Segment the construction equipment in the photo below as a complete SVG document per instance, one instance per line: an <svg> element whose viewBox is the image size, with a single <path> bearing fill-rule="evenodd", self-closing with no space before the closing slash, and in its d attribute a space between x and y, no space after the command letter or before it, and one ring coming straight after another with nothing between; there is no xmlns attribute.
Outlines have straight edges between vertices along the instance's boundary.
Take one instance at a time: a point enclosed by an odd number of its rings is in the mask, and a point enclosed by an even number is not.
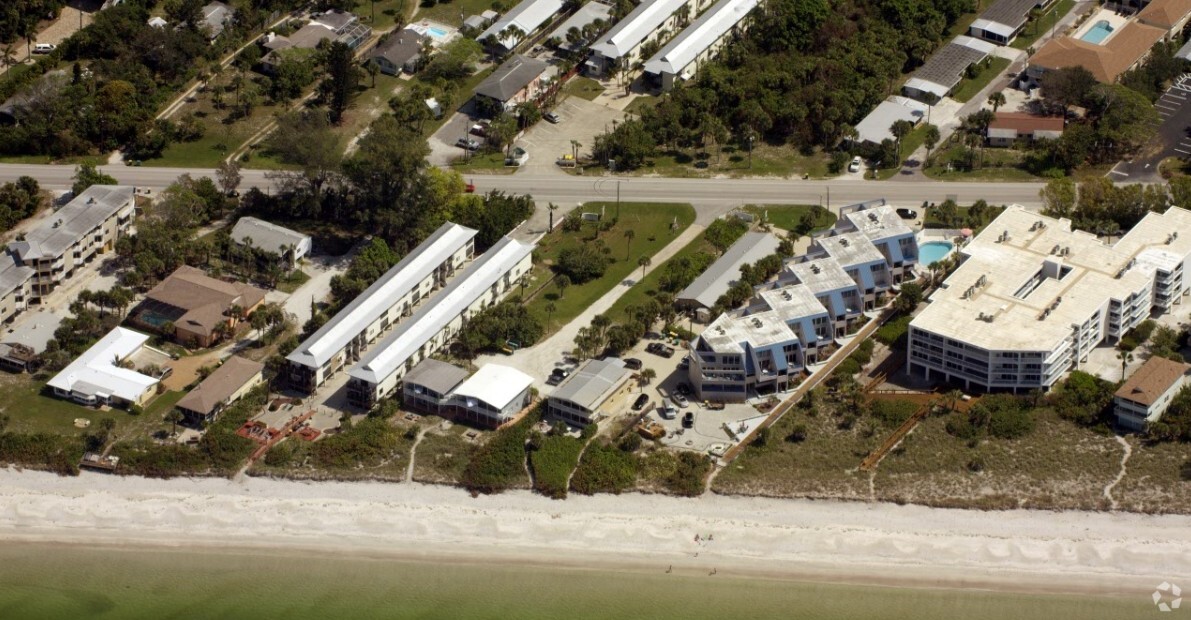
<svg viewBox="0 0 1191 620"><path fill-rule="evenodd" d="M645 419L636 425L635 430L644 438L648 440L655 440L660 439L665 436L666 430L660 423Z"/></svg>

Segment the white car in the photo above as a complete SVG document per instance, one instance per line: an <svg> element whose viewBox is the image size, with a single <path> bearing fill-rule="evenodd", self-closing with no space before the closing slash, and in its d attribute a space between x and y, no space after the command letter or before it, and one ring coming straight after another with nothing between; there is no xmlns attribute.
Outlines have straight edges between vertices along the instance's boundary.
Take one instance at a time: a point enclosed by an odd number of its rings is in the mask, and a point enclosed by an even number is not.
<svg viewBox="0 0 1191 620"><path fill-rule="evenodd" d="M862 165L862 160L860 156L855 156L852 160L848 166L848 171L853 173L860 172Z"/></svg>
<svg viewBox="0 0 1191 620"><path fill-rule="evenodd" d="M663 401L659 406L657 410L660 417L667 420L672 420L677 418L678 410L672 405Z"/></svg>
<svg viewBox="0 0 1191 620"><path fill-rule="evenodd" d="M35 44L32 50L32 53L37 54L48 54L52 52L56 49L56 45L52 44L43 43Z"/></svg>

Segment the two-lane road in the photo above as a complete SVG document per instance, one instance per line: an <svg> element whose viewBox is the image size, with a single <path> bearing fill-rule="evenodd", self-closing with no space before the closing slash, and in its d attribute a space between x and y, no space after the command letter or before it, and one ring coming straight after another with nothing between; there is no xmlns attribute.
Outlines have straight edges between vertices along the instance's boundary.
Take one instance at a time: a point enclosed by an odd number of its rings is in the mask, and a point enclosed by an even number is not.
<svg viewBox="0 0 1191 620"><path fill-rule="evenodd" d="M824 181L772 179L701 179L642 177L613 178L544 174L516 174L512 175L474 175L466 177L481 192L492 190L531 194L538 201L554 202L564 207L591 200L611 200L616 198L618 181L621 201L688 202L698 205L779 204L820 204L843 205L882 197L896 204L914 207L924 201L941 202L951 197L963 205L982 199L992 204L1021 204L1028 207L1041 206L1039 193L1043 183L968 182L924 182L906 183L837 179ZM123 183L160 191L185 172L195 176L215 176L212 169L103 166L101 170ZM0 182L13 180L22 175L34 177L46 189L65 190L71 186L75 168L70 166L19 164L0 164ZM241 190L256 186L267 190L271 185L265 171L244 169Z"/></svg>

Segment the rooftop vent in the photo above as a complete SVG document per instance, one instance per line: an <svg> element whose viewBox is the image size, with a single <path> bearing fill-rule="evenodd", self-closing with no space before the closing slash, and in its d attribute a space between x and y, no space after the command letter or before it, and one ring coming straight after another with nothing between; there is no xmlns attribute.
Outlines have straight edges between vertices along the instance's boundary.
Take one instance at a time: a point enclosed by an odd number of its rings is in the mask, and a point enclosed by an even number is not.
<svg viewBox="0 0 1191 620"><path fill-rule="evenodd" d="M95 198L91 196L87 202L87 204L95 204L96 202Z"/></svg>
<svg viewBox="0 0 1191 620"><path fill-rule="evenodd" d="M758 328L762 327L762 321L759 319L754 317L752 320L753 325Z"/></svg>
<svg viewBox="0 0 1191 620"><path fill-rule="evenodd" d="M1062 249L1060 245L1056 244L1052 249L1050 253L1053 254L1060 254L1061 250Z"/></svg>
<svg viewBox="0 0 1191 620"><path fill-rule="evenodd" d="M874 213L870 213L869 212L868 217L872 222L878 222L879 220L878 215Z"/></svg>
<svg viewBox="0 0 1191 620"><path fill-rule="evenodd" d="M1175 232L1171 232L1168 236L1166 243L1168 245L1178 238L1178 233L1176 230Z"/></svg>
<svg viewBox="0 0 1191 620"><path fill-rule="evenodd" d="M821 268L817 265L813 265L812 264L811 269L813 273L818 274L821 272Z"/></svg>

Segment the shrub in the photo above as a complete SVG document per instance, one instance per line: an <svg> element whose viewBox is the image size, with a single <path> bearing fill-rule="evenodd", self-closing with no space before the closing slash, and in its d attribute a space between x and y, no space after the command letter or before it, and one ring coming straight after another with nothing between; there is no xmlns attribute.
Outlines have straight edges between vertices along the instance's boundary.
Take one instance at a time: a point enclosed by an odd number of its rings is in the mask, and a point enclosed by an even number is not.
<svg viewBox="0 0 1191 620"><path fill-rule="evenodd" d="M908 315L903 315L887 322L877 329L875 335L876 340L887 346L900 349L904 349L906 345L906 340L908 332L908 327L912 317Z"/></svg>
<svg viewBox="0 0 1191 620"><path fill-rule="evenodd" d="M387 419L376 417L369 417L342 432L328 437L312 445L312 453L315 463L322 467L333 469L342 469L355 468L367 463L376 463L390 457L399 444L400 433Z"/></svg>
<svg viewBox="0 0 1191 620"><path fill-rule="evenodd" d="M834 372L838 375L853 376L861 371L861 364L852 356L850 356L839 363Z"/></svg>
<svg viewBox="0 0 1191 620"><path fill-rule="evenodd" d="M474 494L494 494L502 492L525 475L526 442L533 424L540 418L540 412L534 412L515 424L498 431L488 442L474 453L463 473L461 484Z"/></svg>
<svg viewBox="0 0 1191 620"><path fill-rule="evenodd" d="M584 452L582 458L571 479L571 489L579 493L589 495L601 492L618 494L631 488L636 481L639 469L639 459L631 454L632 450L625 450L625 444L635 437L638 447L641 441L640 435L632 433L625 436L619 448L594 441Z"/></svg>
<svg viewBox="0 0 1191 620"><path fill-rule="evenodd" d="M790 434L787 436L786 441L794 443L799 443L807 439L808 431L806 424L802 423L796 423L791 430Z"/></svg>
<svg viewBox="0 0 1191 620"><path fill-rule="evenodd" d="M43 433L30 434L0 433L0 463L19 465L52 471L61 475L78 475L78 463L84 452L83 442L79 438Z"/></svg>
<svg viewBox="0 0 1191 620"><path fill-rule="evenodd" d="M706 455L683 451L679 456L676 470L666 479L664 484L669 491L678 495L690 497L701 495L704 491L704 481L710 470L711 462Z"/></svg>
<svg viewBox="0 0 1191 620"><path fill-rule="evenodd" d="M602 277L608 264L608 258L589 245L580 246L564 248L559 254L555 267L557 272L568 276L574 284L579 284Z"/></svg>
<svg viewBox="0 0 1191 620"><path fill-rule="evenodd" d="M1028 409L1021 406L1010 406L993 410L989 419L988 428L990 435L1003 439L1015 439L1026 435L1033 431L1035 423Z"/></svg>
<svg viewBox="0 0 1191 620"><path fill-rule="evenodd" d="M919 407L913 401L899 400L876 400L872 403L871 410L872 414L885 425L893 427L899 426L912 416L916 412Z"/></svg>
<svg viewBox="0 0 1191 620"><path fill-rule="evenodd" d="M583 449L583 442L562 433L543 436L537 435L530 441L529 462L534 475L534 489L546 496L556 499L566 498L568 479L578 463L579 457Z"/></svg>

